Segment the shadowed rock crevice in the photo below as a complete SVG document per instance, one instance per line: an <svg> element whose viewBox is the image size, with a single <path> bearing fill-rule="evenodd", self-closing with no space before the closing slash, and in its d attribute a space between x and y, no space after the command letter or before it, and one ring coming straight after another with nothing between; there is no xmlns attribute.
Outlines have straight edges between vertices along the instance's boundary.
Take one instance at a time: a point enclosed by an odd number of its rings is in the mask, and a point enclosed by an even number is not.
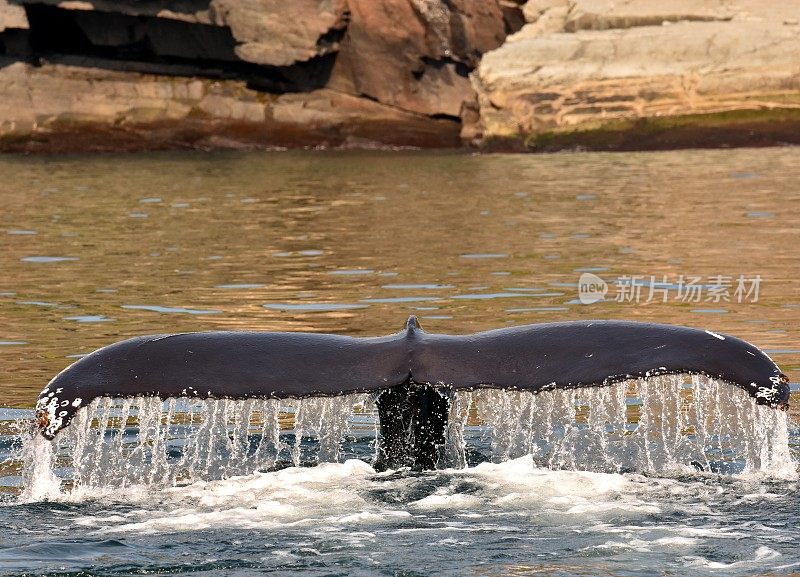
<svg viewBox="0 0 800 577"><path fill-rule="evenodd" d="M518 31L524 26L525 22L524 7L528 0L500 0L498 3L502 12L505 26L506 34L512 34Z"/></svg>
<svg viewBox="0 0 800 577"><path fill-rule="evenodd" d="M13 28L0 31L0 57L5 57L10 61L30 58L30 48L29 31L25 29L20 29ZM0 62L0 67L4 66L1 60Z"/></svg>
<svg viewBox="0 0 800 577"><path fill-rule="evenodd" d="M450 66L455 74L463 78L467 78L473 69L466 64L449 58L434 59L427 57L421 58L422 68L412 71L413 76L418 80L422 79L426 72L442 70L444 68Z"/></svg>
<svg viewBox="0 0 800 577"><path fill-rule="evenodd" d="M339 50L338 49L339 45L344 37L346 32L350 17L349 11L345 11L342 16L340 27L332 28L320 36L316 43L316 45L322 54Z"/></svg>
<svg viewBox="0 0 800 577"><path fill-rule="evenodd" d="M159 61L173 59L202 61L235 62L241 61L235 53L236 42L229 28L148 16L139 16L93 10L66 10L58 7L40 4L26 4L25 9L31 31L31 44L34 52L41 55L58 54L98 54L123 60Z"/></svg>
<svg viewBox="0 0 800 577"><path fill-rule="evenodd" d="M164 18L96 11L69 10L42 4L27 4L25 10L30 25L29 40L29 56L35 60L122 71L132 71L175 76L193 76L242 80L255 89L273 93L303 92L320 88L327 82L335 57L334 53L320 56L285 67L265 66L243 61L236 52L237 42L229 28Z"/></svg>
<svg viewBox="0 0 800 577"><path fill-rule="evenodd" d="M5 57L10 60L28 57L30 51L29 46L29 28L24 9L20 6L7 4L4 0L0 2L0 57ZM0 61L0 66L4 65L1 59Z"/></svg>

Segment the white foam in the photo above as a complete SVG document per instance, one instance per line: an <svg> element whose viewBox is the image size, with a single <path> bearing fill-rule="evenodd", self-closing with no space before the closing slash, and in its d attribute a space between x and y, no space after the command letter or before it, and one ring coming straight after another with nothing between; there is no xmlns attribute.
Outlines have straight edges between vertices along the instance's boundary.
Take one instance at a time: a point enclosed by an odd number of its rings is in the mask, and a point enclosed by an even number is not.
<svg viewBox="0 0 800 577"><path fill-rule="evenodd" d="M163 488L155 492L146 486L132 486L93 495L93 502L126 502L126 511L109 517L99 513L76 518L74 522L102 534L188 532L220 527L274 530L287 527L340 530L370 533L373 527L389 530L435 530L404 527L407 520L417 516L457 515L464 523L454 521L436 531L473 532L487 530L503 530L501 525L482 524L481 519L489 511L506 510L559 519L559 523L586 524L587 519L619 518L640 519L653 513L639 484L622 475L537 469L530 455L510 462L442 472L447 482L430 494L398 502L393 499L385 502L370 497L373 493L412 494L425 483L425 477L379 474L363 461L349 460L340 464L322 464L316 467L296 467L212 481L199 481L186 486ZM594 506L579 514L572 511L577 500ZM460 490L466 481L472 489L467 495ZM61 499L74 500L75 493L62 495Z"/></svg>
<svg viewBox="0 0 800 577"><path fill-rule="evenodd" d="M405 512L385 511L370 505L355 488L364 484L367 477L375 476L374 470L361 460L349 460L342 464L322 464L317 467L289 468L277 472L261 473L210 482L200 481L187 486L163 489L158 496L164 510L157 515L146 509L131 512L124 522L111 527L102 527L103 532L123 532L158 533L176 531L194 531L212 527L273 528L288 526L316 526L341 523L371 525L391 517L400 519L411 515ZM114 497L147 505L152 502L152 496L133 487Z"/></svg>
<svg viewBox="0 0 800 577"><path fill-rule="evenodd" d="M589 555L671 555L678 563L697 570L726 571L729 567L762 568L773 564L774 551L747 549L748 538L772 534L773 529L749 524L731 525L714 521L721 516L713 508L753 491L750 479L730 479L721 486L709 484L709 477L674 479L628 474L557 470L538 467L531 455L500 463L487 463L463 469L450 469L431 474L376 473L367 463L357 460L306 467L296 467L208 481L200 480L184 486L156 488L148 485L129 486L92 494L92 505L71 522L100 538L219 531L253 530L258 532L323 536L355 548L374 548L376 541L404 539L406 533L420 534L416 539L446 547L464 547L488 534L528 539L525 526L535 533L565 535ZM737 549L732 565L702 556L721 539ZM708 500L710 508L703 525L688 527L679 518L698 520L697 505ZM75 499L76 493L62 495L62 499ZM745 546L743 559L739 542Z"/></svg>
<svg viewBox="0 0 800 577"><path fill-rule="evenodd" d="M699 539L695 538L681 537L678 536L674 537L665 537L654 540L652 543L663 546L671 547L675 546L680 547L689 547L697 545L700 541Z"/></svg>
<svg viewBox="0 0 800 577"><path fill-rule="evenodd" d="M745 567L751 567L758 568L759 571L763 570L763 561L773 560L781 556L781 553L766 546L760 546L754 551L752 559L745 559L729 563L724 563L716 561L712 561L702 556L694 556L686 557L687 565L694 567L702 567L712 569L729 569Z"/></svg>
<svg viewBox="0 0 800 577"><path fill-rule="evenodd" d="M620 493L630 482L624 475L577 471L553 470L537 467L531 454L501 463L482 463L473 468L452 471L453 473L470 478L478 479L500 489L511 491L518 497L535 493L537 500L555 496L565 495L569 498L584 495L588 497L611 493Z"/></svg>
<svg viewBox="0 0 800 577"><path fill-rule="evenodd" d="M426 497L412 503L411 507L421 509L469 509L477 506L482 502L479 498L471 495L457 494L453 494L449 495L445 494L434 494Z"/></svg>

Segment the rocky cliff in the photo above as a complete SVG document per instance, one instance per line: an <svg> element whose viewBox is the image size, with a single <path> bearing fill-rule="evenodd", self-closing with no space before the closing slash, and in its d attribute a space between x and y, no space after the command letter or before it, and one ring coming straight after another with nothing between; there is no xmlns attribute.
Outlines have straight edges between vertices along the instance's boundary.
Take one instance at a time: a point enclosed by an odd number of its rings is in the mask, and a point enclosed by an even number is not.
<svg viewBox="0 0 800 577"><path fill-rule="evenodd" d="M463 117L474 121L478 105L468 77L484 53L500 46L507 35L524 24L520 3L510 0L217 0L0 0L0 147L9 150L45 150L286 145L359 146L381 145L458 146Z"/></svg>
<svg viewBox="0 0 800 577"><path fill-rule="evenodd" d="M479 146L541 151L572 147L620 149L707 145L765 144L800 141L800 14L791 2L769 0L406 0L0 0L0 150L47 151L274 146Z"/></svg>
<svg viewBox="0 0 800 577"><path fill-rule="evenodd" d="M486 54L472 79L480 100L480 123L473 130L485 140L523 144L526 148L544 150L575 146L615 149L704 145L765 144L800 141L800 9L796 3L773 0L532 0L523 7L527 23L518 33L511 35L501 47Z"/></svg>

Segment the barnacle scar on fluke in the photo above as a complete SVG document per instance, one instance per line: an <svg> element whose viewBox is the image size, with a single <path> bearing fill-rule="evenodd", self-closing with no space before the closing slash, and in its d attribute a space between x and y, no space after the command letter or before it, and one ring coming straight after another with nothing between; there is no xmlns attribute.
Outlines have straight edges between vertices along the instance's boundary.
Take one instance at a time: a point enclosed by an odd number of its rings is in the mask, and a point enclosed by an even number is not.
<svg viewBox="0 0 800 577"><path fill-rule="evenodd" d="M672 325L617 321L581 321L528 325L457 336L425 333L412 315L401 332L383 337L358 338L339 335L283 332L210 332L143 336L112 344L87 355L57 375L40 394L37 404L37 422L42 435L50 440L70 424L77 411L99 397L139 397L219 399L274 399L336 396L354 393L374 393L381 427L376 468L408 466L418 469L435 469L437 447L444 442L451 392L484 388L538 391L606 386L629 379L668 374L702 374L744 389L757 404L786 409L789 396L788 379L765 353L743 340L709 331Z"/></svg>

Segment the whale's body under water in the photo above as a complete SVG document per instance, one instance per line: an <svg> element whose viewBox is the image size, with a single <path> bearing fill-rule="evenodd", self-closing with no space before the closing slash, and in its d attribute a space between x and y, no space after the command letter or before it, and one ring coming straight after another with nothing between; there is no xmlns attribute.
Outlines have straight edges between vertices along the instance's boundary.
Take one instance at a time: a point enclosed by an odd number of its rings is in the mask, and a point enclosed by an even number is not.
<svg viewBox="0 0 800 577"><path fill-rule="evenodd" d="M7 541L0 550L0 570L10 574L24 570L109 575L145 572L225 574L261 571L278 574L495 575L622 573L631 574L739 574L791 572L800 562L795 544L798 488L791 448L794 437L785 412L758 406L743 390L705 377L673 375L634 380L603 388L534 393L486 390L453 394L449 422L437 472L374 471L377 425L373 398L367 395L295 400L99 399L80 411L72 425L51 442L38 435L7 436L5 446L22 477L4 506Z"/></svg>

